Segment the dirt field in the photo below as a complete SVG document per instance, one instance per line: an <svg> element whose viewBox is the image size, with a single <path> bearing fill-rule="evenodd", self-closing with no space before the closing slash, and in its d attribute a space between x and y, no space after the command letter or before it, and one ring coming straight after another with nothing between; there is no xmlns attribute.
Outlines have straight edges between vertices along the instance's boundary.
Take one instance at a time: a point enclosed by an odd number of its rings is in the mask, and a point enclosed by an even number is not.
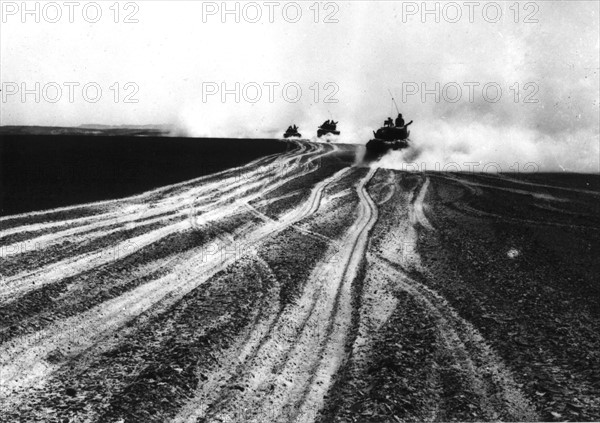
<svg viewBox="0 0 600 423"><path fill-rule="evenodd" d="M600 177L596 175L488 175L400 172L355 164L356 146L296 142L290 151L259 159L247 165L123 199L0 218L0 421L137 422L339 422L600 420Z"/></svg>

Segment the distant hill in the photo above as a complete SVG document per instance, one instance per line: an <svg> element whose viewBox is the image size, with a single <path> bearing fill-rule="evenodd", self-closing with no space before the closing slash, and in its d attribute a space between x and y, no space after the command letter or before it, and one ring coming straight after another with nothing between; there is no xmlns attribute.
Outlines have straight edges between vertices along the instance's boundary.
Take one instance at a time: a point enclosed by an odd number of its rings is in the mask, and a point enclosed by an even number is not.
<svg viewBox="0 0 600 423"><path fill-rule="evenodd" d="M21 135L91 135L114 136L168 136L171 132L171 127L168 125L151 125L129 126L112 126L96 124L88 124L77 127L63 127L41 126L0 126L0 135L6 135L10 134Z"/></svg>

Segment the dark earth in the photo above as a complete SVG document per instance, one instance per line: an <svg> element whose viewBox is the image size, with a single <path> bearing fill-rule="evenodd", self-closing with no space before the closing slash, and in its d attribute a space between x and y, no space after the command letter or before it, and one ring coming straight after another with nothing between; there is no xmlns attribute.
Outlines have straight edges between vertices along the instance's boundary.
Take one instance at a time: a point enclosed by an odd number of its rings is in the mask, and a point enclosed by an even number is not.
<svg viewBox="0 0 600 423"><path fill-rule="evenodd" d="M191 174L193 160L211 152L211 143L201 148L173 138L172 155L157 152L164 147L144 136L157 174L179 168L168 180L145 169L149 185L131 184L108 198L114 187L105 181L103 198L81 197L77 205L66 195L54 204L26 198L44 187L35 184L0 220L0 421L137 422L293 422L516 421L600 421L600 175L575 174L494 174L401 172L358 161L362 147L300 141L233 141L227 145L246 153L210 172ZM182 149L187 157L177 167L167 163ZM33 211L30 204L38 204L55 210ZM255 152L246 149L244 142L260 146ZM132 141L127 148L142 148Z"/></svg>

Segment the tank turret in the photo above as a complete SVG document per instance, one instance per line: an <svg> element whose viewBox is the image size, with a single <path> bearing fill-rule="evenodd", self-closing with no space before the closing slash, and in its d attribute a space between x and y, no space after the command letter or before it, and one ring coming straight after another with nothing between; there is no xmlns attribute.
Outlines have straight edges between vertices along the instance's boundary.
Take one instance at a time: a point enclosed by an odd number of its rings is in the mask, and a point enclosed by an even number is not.
<svg viewBox="0 0 600 423"><path fill-rule="evenodd" d="M337 124L339 123L332 120L326 120L322 125L318 127L317 136L321 137L328 134L336 135L340 135L340 131L337 130Z"/></svg>
<svg viewBox="0 0 600 423"><path fill-rule="evenodd" d="M299 134L299 129L295 124L293 125L288 127L288 128L284 134L283 133L284 138L288 138L293 137L300 138L301 136L300 132Z"/></svg>

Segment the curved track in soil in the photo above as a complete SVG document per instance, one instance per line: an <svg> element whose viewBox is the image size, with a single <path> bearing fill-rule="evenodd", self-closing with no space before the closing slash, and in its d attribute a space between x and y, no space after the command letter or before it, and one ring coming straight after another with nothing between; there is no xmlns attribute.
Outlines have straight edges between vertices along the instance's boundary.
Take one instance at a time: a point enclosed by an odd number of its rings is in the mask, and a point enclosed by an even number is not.
<svg viewBox="0 0 600 423"><path fill-rule="evenodd" d="M594 265L589 255L598 248L598 193L587 189L509 176L408 173L355 165L355 147L297 141L288 153L266 157L245 166L123 199L1 218L0 351L0 421L91 421L262 422L401 421L582 419L600 417L597 389L599 306L592 282ZM551 241L563 238L579 257L556 272L554 262L540 258L537 251L556 257L565 252ZM570 364L560 346L561 341L583 345ZM576 275L576 283L566 284L570 273ZM579 301L579 311L564 304ZM549 239L545 228L556 232Z"/></svg>

